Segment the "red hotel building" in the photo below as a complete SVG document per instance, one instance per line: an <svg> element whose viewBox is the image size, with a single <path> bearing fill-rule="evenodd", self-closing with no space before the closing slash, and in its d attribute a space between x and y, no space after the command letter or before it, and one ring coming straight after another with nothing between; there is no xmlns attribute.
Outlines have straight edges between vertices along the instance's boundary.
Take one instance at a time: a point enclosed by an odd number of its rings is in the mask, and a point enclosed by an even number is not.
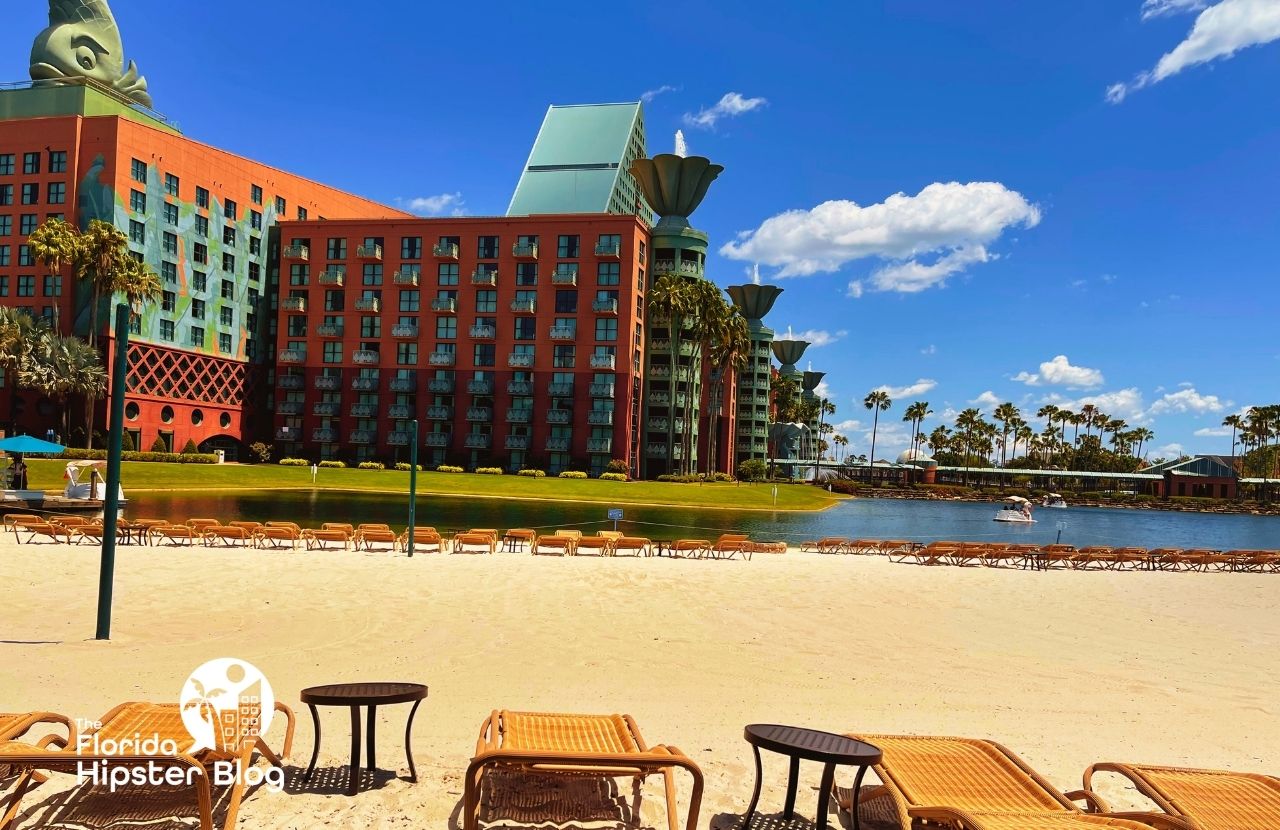
<svg viewBox="0 0 1280 830"><path fill-rule="evenodd" d="M423 465L498 466L512 471L533 466L553 474L573 468L599 474L612 459L622 459L635 475L641 452L642 353L649 228L637 216L599 213L505 217L282 222L274 434L279 453L307 456L408 459L409 419L419 419Z"/></svg>

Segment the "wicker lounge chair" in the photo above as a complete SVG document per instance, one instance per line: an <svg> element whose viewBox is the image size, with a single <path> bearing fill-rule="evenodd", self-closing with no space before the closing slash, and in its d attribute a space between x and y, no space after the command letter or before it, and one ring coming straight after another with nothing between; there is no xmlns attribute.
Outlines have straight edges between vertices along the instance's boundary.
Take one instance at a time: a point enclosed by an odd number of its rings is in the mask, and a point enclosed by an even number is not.
<svg viewBox="0 0 1280 830"><path fill-rule="evenodd" d="M205 544L209 546L221 545L246 547L251 545L253 541L253 532L245 527L237 526L219 526L202 528L202 534Z"/></svg>
<svg viewBox="0 0 1280 830"><path fill-rule="evenodd" d="M346 550L351 540L352 532L341 529L323 529L307 529L302 531L302 537L306 544L307 550L327 550L332 545L340 546L341 550Z"/></svg>
<svg viewBox="0 0 1280 830"><path fill-rule="evenodd" d="M188 520L185 524L194 530L203 530L207 528L214 527L221 525L220 520L209 518L193 518Z"/></svg>
<svg viewBox="0 0 1280 830"><path fill-rule="evenodd" d="M631 716L622 715L601 716L494 711L482 726L475 755L467 770L462 820L464 830L478 830L482 786L499 786L491 774L505 769L550 775L639 778L656 773L663 775L669 830L679 829L675 772L678 767L688 772L692 779L685 830L696 830L703 788L703 775L695 762L673 746L647 746ZM574 822L575 815L550 815L546 819L561 826Z"/></svg>
<svg viewBox="0 0 1280 830"><path fill-rule="evenodd" d="M48 521L44 517L34 514L8 514L3 517L4 529L12 531L17 539L19 527L28 523L39 523Z"/></svg>
<svg viewBox="0 0 1280 830"><path fill-rule="evenodd" d="M267 525L258 529L254 534L254 542L257 547L264 548L279 548L288 547L296 550L298 543L301 539L301 531L291 527Z"/></svg>
<svg viewBox="0 0 1280 830"><path fill-rule="evenodd" d="M710 548L711 544L710 540L694 539L680 539L671 543L669 550L670 555L675 557L687 555L693 558L704 558Z"/></svg>
<svg viewBox="0 0 1280 830"><path fill-rule="evenodd" d="M72 542L72 532L60 523L45 521L26 521L15 525L16 531L20 542L27 544ZM26 534L25 540L20 534Z"/></svg>
<svg viewBox="0 0 1280 830"><path fill-rule="evenodd" d="M613 541L613 555L626 554L652 556L652 543L650 539L642 537L635 537L623 536Z"/></svg>
<svg viewBox="0 0 1280 830"><path fill-rule="evenodd" d="M601 535L581 536L574 544L574 555L587 555L612 556L614 551L614 545L613 541Z"/></svg>
<svg viewBox="0 0 1280 830"><path fill-rule="evenodd" d="M452 542L452 552L456 554L463 553L478 553L495 554L497 545L496 538L486 532L467 531L454 534Z"/></svg>
<svg viewBox="0 0 1280 830"><path fill-rule="evenodd" d="M1280 552L1256 550L1258 551L1237 551L1239 556L1235 570L1250 572L1262 572L1267 571L1280 572Z"/></svg>
<svg viewBox="0 0 1280 830"><path fill-rule="evenodd" d="M1084 788L1091 789L1093 775L1100 772L1114 772L1128 778L1138 790L1167 814L1183 819L1188 827L1198 830L1248 830L1280 827L1280 778L1248 773L1112 763L1099 763L1088 768L1084 774Z"/></svg>
<svg viewBox="0 0 1280 830"><path fill-rule="evenodd" d="M1105 810L1106 805L1089 792L1061 793L1003 746L984 740L943 737L867 735L850 735L881 748L884 759L873 768L884 786L865 788L862 793L838 794L842 808L851 809L853 800L869 811L892 814L901 830L911 830L916 819L956 830L1090 830L1101 827L1149 830L1153 826L1172 830L1186 826L1167 822L1156 813L1084 813L1072 800L1085 800L1093 810Z"/></svg>
<svg viewBox="0 0 1280 830"><path fill-rule="evenodd" d="M263 527L262 523L254 521L246 521L239 520L235 521L227 522L227 526L233 526L245 528L247 530L252 534Z"/></svg>
<svg viewBox="0 0 1280 830"><path fill-rule="evenodd" d="M381 548L383 552L396 552L400 546L400 540L398 535L388 528L375 528L371 527L358 530L355 541L356 550L362 549L368 551L374 551L380 549L376 546L390 546Z"/></svg>
<svg viewBox="0 0 1280 830"><path fill-rule="evenodd" d="M171 545L190 546L202 538L202 534L186 525L161 524L151 527L147 533L153 545L167 544Z"/></svg>
<svg viewBox="0 0 1280 830"><path fill-rule="evenodd" d="M570 556L574 555L575 538L568 536L556 534L537 536L532 543L531 551L533 554L554 553L558 555Z"/></svg>
<svg viewBox="0 0 1280 830"><path fill-rule="evenodd" d="M843 537L827 537L817 541L815 549L818 553L829 554L853 553L851 546L852 541Z"/></svg>
<svg viewBox="0 0 1280 830"><path fill-rule="evenodd" d="M139 741L154 737L159 742L171 741L183 751L175 755L115 754L94 754L71 746L57 749L14 742L0 744L0 760L33 775L40 770L76 772L84 765L104 761L116 766L159 764L194 771L197 806L201 830L213 830L212 795L208 768L217 761L238 761L242 770L250 766L255 749L277 767L282 765L281 758L290 753L295 723L292 710L277 701L275 709L286 717L286 730L282 752L278 756L262 738L253 734L247 718L238 736L217 749L207 749L192 753L193 740L182 721L179 705L133 702L115 707L100 719L101 727L95 730L99 744L106 745L124 740L136 746ZM236 776L239 780L231 787L224 827L234 827L244 789L243 776ZM21 785L15 792L10 810L14 812L27 787Z"/></svg>
<svg viewBox="0 0 1280 830"><path fill-rule="evenodd" d="M4 761L4 745L10 741L24 748L31 746L29 742L18 743L39 725L62 726L62 733L54 732L39 738L35 746L42 749L47 747L64 748L74 739L75 725L64 716L48 712L33 712L28 713L0 713L0 782L15 777L13 793L0 800L0 808L4 809L0 816L0 828L7 830L12 827L23 795L33 785L37 785L47 780L45 776L33 770L14 769Z"/></svg>
<svg viewBox="0 0 1280 830"><path fill-rule="evenodd" d="M502 540L511 552L523 551L525 547L531 545L536 537L536 531L526 528L516 528L514 529L509 529L504 535Z"/></svg>
<svg viewBox="0 0 1280 830"><path fill-rule="evenodd" d="M722 534L717 540L710 545L706 555L716 559L731 559L740 554L744 559L749 560L752 552L750 540L748 534Z"/></svg>
<svg viewBox="0 0 1280 830"><path fill-rule="evenodd" d="M414 527L413 541L414 545L414 553L426 553L430 552L443 553L447 550L447 544L433 526ZM408 551L409 533L407 528L400 536L400 542L402 549Z"/></svg>
<svg viewBox="0 0 1280 830"><path fill-rule="evenodd" d="M783 554L787 553L788 549L787 543L782 541L776 542L751 542L750 545L752 553L777 554Z"/></svg>

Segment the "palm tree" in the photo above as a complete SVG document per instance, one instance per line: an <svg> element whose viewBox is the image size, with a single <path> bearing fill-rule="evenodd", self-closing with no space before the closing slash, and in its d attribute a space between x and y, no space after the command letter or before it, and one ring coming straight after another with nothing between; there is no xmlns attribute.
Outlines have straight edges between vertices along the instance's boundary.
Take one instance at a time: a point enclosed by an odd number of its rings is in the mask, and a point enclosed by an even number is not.
<svg viewBox="0 0 1280 830"><path fill-rule="evenodd" d="M952 435L950 430L944 425L939 425L928 435L928 443L932 452L935 456L939 453L945 451L950 447L952 440Z"/></svg>
<svg viewBox="0 0 1280 830"><path fill-rule="evenodd" d="M932 413L928 402L922 401L917 401L906 407L902 421L910 421L912 424L912 432L911 447L915 448L917 443L917 439L920 433L923 419Z"/></svg>
<svg viewBox="0 0 1280 830"><path fill-rule="evenodd" d="M71 395L97 396L106 390L107 376L96 349L75 336L64 337L50 331L41 337L30 362L20 376L20 383L58 402L62 411L63 433L70 434L67 401Z"/></svg>
<svg viewBox="0 0 1280 830"><path fill-rule="evenodd" d="M40 225L29 235L28 242L31 252L38 261L47 268L51 275L59 275L64 267L75 262L81 247L80 235L73 226L58 218L50 218ZM53 305L55 318L54 327L55 331L60 331L60 322L58 318L58 304Z"/></svg>
<svg viewBox="0 0 1280 830"><path fill-rule="evenodd" d="M839 449L837 463L843 462L844 448L848 446L849 441L847 437L840 434L838 434L833 437L833 442Z"/></svg>
<svg viewBox="0 0 1280 830"><path fill-rule="evenodd" d="M4 387L10 390L10 408L8 423L10 432L15 431L19 396L18 390L21 376L28 368L44 331L45 324L43 320L38 320L26 312L12 307L0 306L0 376Z"/></svg>
<svg viewBox="0 0 1280 830"><path fill-rule="evenodd" d="M1130 433L1132 437L1137 443L1137 449L1134 457L1142 459L1142 449L1144 444L1154 440L1155 434L1151 429L1144 427L1138 427Z"/></svg>
<svg viewBox="0 0 1280 830"><path fill-rule="evenodd" d="M726 383L748 367L752 344L746 320L735 306L723 304L725 307L718 323L716 335L709 348L708 359L711 367L709 397L710 406L707 471L712 473L716 470L720 425L720 412L723 402Z"/></svg>
<svg viewBox="0 0 1280 830"><path fill-rule="evenodd" d="M1024 455L1029 456L1031 451L1031 441L1035 437L1035 433L1027 423L1020 419L1015 425L1016 430L1014 443L1015 457L1018 442L1021 441L1024 446Z"/></svg>
<svg viewBox="0 0 1280 830"><path fill-rule="evenodd" d="M1006 452L1006 446L1009 434L1013 427L1014 422L1020 417L1020 410L1011 402L1005 402L997 406L993 413L994 418L1002 423L1001 458L1001 467L1005 465L1007 459Z"/></svg>
<svg viewBox="0 0 1280 830"><path fill-rule="evenodd" d="M1093 426L1097 421L1098 415L1098 411L1095 405L1091 404L1086 404L1081 407L1080 415L1082 419L1082 423L1086 429L1086 436L1090 435Z"/></svg>
<svg viewBox="0 0 1280 830"><path fill-rule="evenodd" d="M965 477L966 486L969 480L968 468L970 464L970 453L976 444L976 440L986 423L982 418L980 411L976 408L970 408L961 412L956 420L956 427L962 439L962 443L964 455Z"/></svg>
<svg viewBox="0 0 1280 830"><path fill-rule="evenodd" d="M878 426L878 416L880 411L887 411L893 403L885 390L873 390L864 398L864 405L868 410L872 410L874 414L872 439L870 453L872 468L872 476L874 479L875 448Z"/></svg>
<svg viewBox="0 0 1280 830"><path fill-rule="evenodd" d="M1232 414L1223 419L1222 426L1226 427L1230 426L1232 430L1232 452L1233 466L1236 455L1237 439L1237 432L1244 426L1244 422L1239 414Z"/></svg>
<svg viewBox="0 0 1280 830"><path fill-rule="evenodd" d="M651 316L663 316L669 318L673 362L671 382L672 417L668 417L668 428L667 445L669 454L674 454L674 435L677 428L674 412L680 397L678 393L678 360L681 353L681 340L684 334L684 321L691 309L691 295L688 281L674 274L664 274L658 277L649 293L649 312ZM684 451L684 439L682 435L678 468L681 474L685 473L690 454ZM685 395L685 412L690 408L692 396L691 391Z"/></svg>
<svg viewBox="0 0 1280 830"><path fill-rule="evenodd" d="M164 291L160 278L149 265L128 256L122 265L118 289L123 295L134 316L140 314L146 303L158 301Z"/></svg>
<svg viewBox="0 0 1280 830"><path fill-rule="evenodd" d="M97 345L99 307L103 295L110 296L122 288L122 270L129 267L124 260L131 259L127 252L128 239L123 232L111 224L94 219L90 221L88 229L80 235L80 245L76 255L75 265L77 277L90 283L91 291L88 338L90 345Z"/></svg>

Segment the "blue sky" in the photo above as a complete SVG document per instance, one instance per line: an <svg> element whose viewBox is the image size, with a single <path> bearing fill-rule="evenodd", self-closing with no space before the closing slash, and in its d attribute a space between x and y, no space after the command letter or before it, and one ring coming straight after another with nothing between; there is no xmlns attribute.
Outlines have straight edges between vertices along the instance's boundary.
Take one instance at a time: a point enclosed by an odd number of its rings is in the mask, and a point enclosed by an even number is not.
<svg viewBox="0 0 1280 830"><path fill-rule="evenodd" d="M1071 3L956 3L949 0L888 0L835 3L530 4L342 3L185 3L115 0L127 54L148 78L157 106L193 137L386 202L445 212L502 214L548 103L636 100L646 93L650 153L671 151L674 130L683 128L691 151L726 166L694 221L713 236L710 273L722 286L759 276L786 288L769 322L826 342L805 356L827 379L853 450L867 451L865 393L883 384L896 399L876 451L889 456L906 443L900 412L911 400L928 400L935 412L926 427L967 406L1008 399L1033 412L1044 402L1084 402L1157 432L1152 454L1230 450L1220 420L1247 405L1280 401L1276 230L1280 225L1280 0L1077 0ZM45 4L29 0L11 11L0 39L11 79L25 79L29 42L45 24Z"/></svg>

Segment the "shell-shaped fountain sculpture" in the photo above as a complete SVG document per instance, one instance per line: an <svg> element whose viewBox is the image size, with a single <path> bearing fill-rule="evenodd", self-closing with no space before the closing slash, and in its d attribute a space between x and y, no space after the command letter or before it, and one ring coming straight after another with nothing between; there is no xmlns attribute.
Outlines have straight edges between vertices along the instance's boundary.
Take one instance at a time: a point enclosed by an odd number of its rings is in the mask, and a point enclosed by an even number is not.
<svg viewBox="0 0 1280 830"><path fill-rule="evenodd" d="M803 391L809 393L814 391L822 381L825 376L825 372L821 372L805 371L801 378L801 386Z"/></svg>
<svg viewBox="0 0 1280 830"><path fill-rule="evenodd" d="M806 341L785 339L780 340L776 339L771 344L774 355L782 365L781 370L782 374L795 374L795 364L800 361L805 351L810 344Z"/></svg>
<svg viewBox="0 0 1280 830"><path fill-rule="evenodd" d="M771 310L776 300L783 290L777 286L750 283L742 285L730 286L724 289L747 320L762 320Z"/></svg>
<svg viewBox="0 0 1280 830"><path fill-rule="evenodd" d="M660 217L659 227L682 228L689 226L688 218L697 208L705 196L710 185L724 169L721 165L711 163L708 158L700 156L683 157L672 154L660 154L654 157L634 160L630 170L646 199Z"/></svg>

